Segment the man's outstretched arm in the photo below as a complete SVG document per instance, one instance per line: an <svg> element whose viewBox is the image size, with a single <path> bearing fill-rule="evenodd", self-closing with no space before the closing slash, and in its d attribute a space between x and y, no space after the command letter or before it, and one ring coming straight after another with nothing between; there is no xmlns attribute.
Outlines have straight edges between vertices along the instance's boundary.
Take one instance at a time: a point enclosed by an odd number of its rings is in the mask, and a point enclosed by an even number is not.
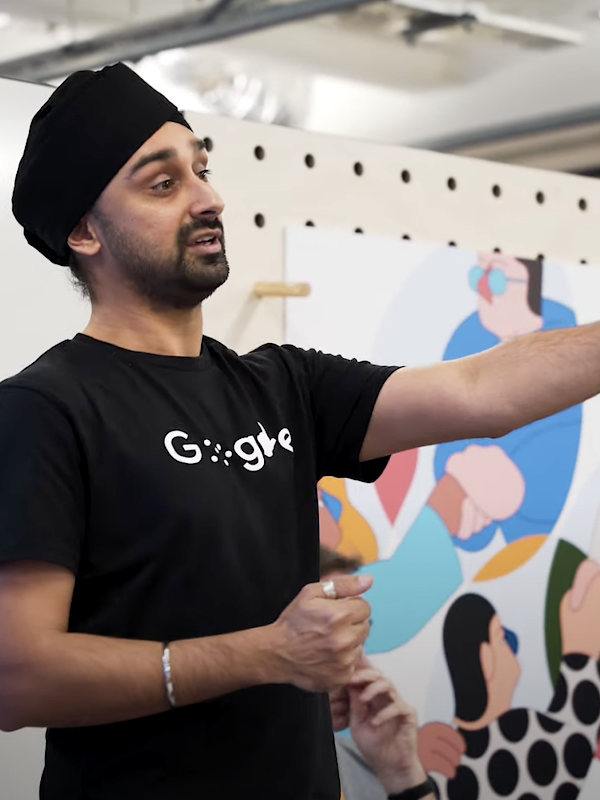
<svg viewBox="0 0 600 800"><path fill-rule="evenodd" d="M368 460L415 447L469 438L502 436L512 430L580 403L600 393L600 322L578 327L539 332L520 337L475 355L430 366L398 370L388 378L377 399L361 452L361 460Z"/></svg>

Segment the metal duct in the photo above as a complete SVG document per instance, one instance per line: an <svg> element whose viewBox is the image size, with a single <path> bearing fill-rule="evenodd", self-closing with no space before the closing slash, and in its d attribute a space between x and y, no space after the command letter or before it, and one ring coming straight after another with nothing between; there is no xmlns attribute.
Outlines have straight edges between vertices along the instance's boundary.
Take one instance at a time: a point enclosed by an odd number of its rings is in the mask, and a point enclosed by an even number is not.
<svg viewBox="0 0 600 800"><path fill-rule="evenodd" d="M43 82L61 77L77 70L98 68L117 61L133 61L161 51L223 40L284 24L348 10L381 0L299 0L293 3L253 5L237 10L226 0L221 0L207 10L173 17L122 29L90 39L16 59L0 62L0 76Z"/></svg>

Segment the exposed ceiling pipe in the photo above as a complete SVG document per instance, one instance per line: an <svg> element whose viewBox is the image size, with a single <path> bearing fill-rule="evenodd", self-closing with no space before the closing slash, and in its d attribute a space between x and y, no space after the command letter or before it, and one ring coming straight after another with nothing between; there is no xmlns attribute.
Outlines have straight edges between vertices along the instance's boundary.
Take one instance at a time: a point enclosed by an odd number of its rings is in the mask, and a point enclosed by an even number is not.
<svg viewBox="0 0 600 800"><path fill-rule="evenodd" d="M471 24L477 20L472 14L453 15L449 15L426 13L413 15L410 17L408 25L401 34L404 39L410 44L415 44L420 36L431 31L461 26L467 30L471 30Z"/></svg>
<svg viewBox="0 0 600 800"><path fill-rule="evenodd" d="M497 13L488 8L486 4L477 0L392 0L394 5L415 12L427 15L426 20L431 25L435 16L445 18L448 22L453 16L459 23L463 21L483 26L502 33L515 35L554 45L562 44L583 45L584 37L581 32L535 19L530 19L519 16Z"/></svg>
<svg viewBox="0 0 600 800"><path fill-rule="evenodd" d="M119 61L135 61L145 56L169 49L186 47L223 40L268 28L325 15L338 13L382 0L299 0L293 3L250 5L238 10L231 7L230 0L221 0L204 11L176 16L118 30L90 39L76 42L57 48L6 61L0 63L0 76L42 82L61 77L81 69L94 69Z"/></svg>
<svg viewBox="0 0 600 800"><path fill-rule="evenodd" d="M529 136L539 135L600 122L600 106L594 106L536 118L516 121L491 127L435 139L417 140L412 141L407 144L413 148L455 153L460 151Z"/></svg>

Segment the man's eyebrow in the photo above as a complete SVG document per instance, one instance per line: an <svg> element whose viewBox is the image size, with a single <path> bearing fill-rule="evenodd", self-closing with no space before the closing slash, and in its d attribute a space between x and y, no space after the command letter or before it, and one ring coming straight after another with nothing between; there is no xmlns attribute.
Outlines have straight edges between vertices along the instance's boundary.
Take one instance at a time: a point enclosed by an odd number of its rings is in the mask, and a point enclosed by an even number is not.
<svg viewBox="0 0 600 800"><path fill-rule="evenodd" d="M154 162L165 162L174 158L177 156L177 151L173 148L167 148L148 153L137 160L130 170L127 177L132 178L135 174L148 165ZM191 143L192 148L195 152L199 152L205 149L205 144L203 140L199 139L195 139Z"/></svg>

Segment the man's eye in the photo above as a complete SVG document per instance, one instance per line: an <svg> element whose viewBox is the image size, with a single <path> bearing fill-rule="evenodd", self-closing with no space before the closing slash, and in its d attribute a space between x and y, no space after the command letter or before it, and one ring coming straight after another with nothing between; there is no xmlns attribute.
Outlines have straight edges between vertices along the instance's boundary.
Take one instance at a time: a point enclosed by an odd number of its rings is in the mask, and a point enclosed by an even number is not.
<svg viewBox="0 0 600 800"><path fill-rule="evenodd" d="M208 180L208 176L212 173L209 169L202 169L204 170L200 170L197 174L200 179L205 181Z"/></svg>
<svg viewBox="0 0 600 800"><path fill-rule="evenodd" d="M166 191L172 187L173 183L172 179L166 179L153 186L152 189L160 191Z"/></svg>

